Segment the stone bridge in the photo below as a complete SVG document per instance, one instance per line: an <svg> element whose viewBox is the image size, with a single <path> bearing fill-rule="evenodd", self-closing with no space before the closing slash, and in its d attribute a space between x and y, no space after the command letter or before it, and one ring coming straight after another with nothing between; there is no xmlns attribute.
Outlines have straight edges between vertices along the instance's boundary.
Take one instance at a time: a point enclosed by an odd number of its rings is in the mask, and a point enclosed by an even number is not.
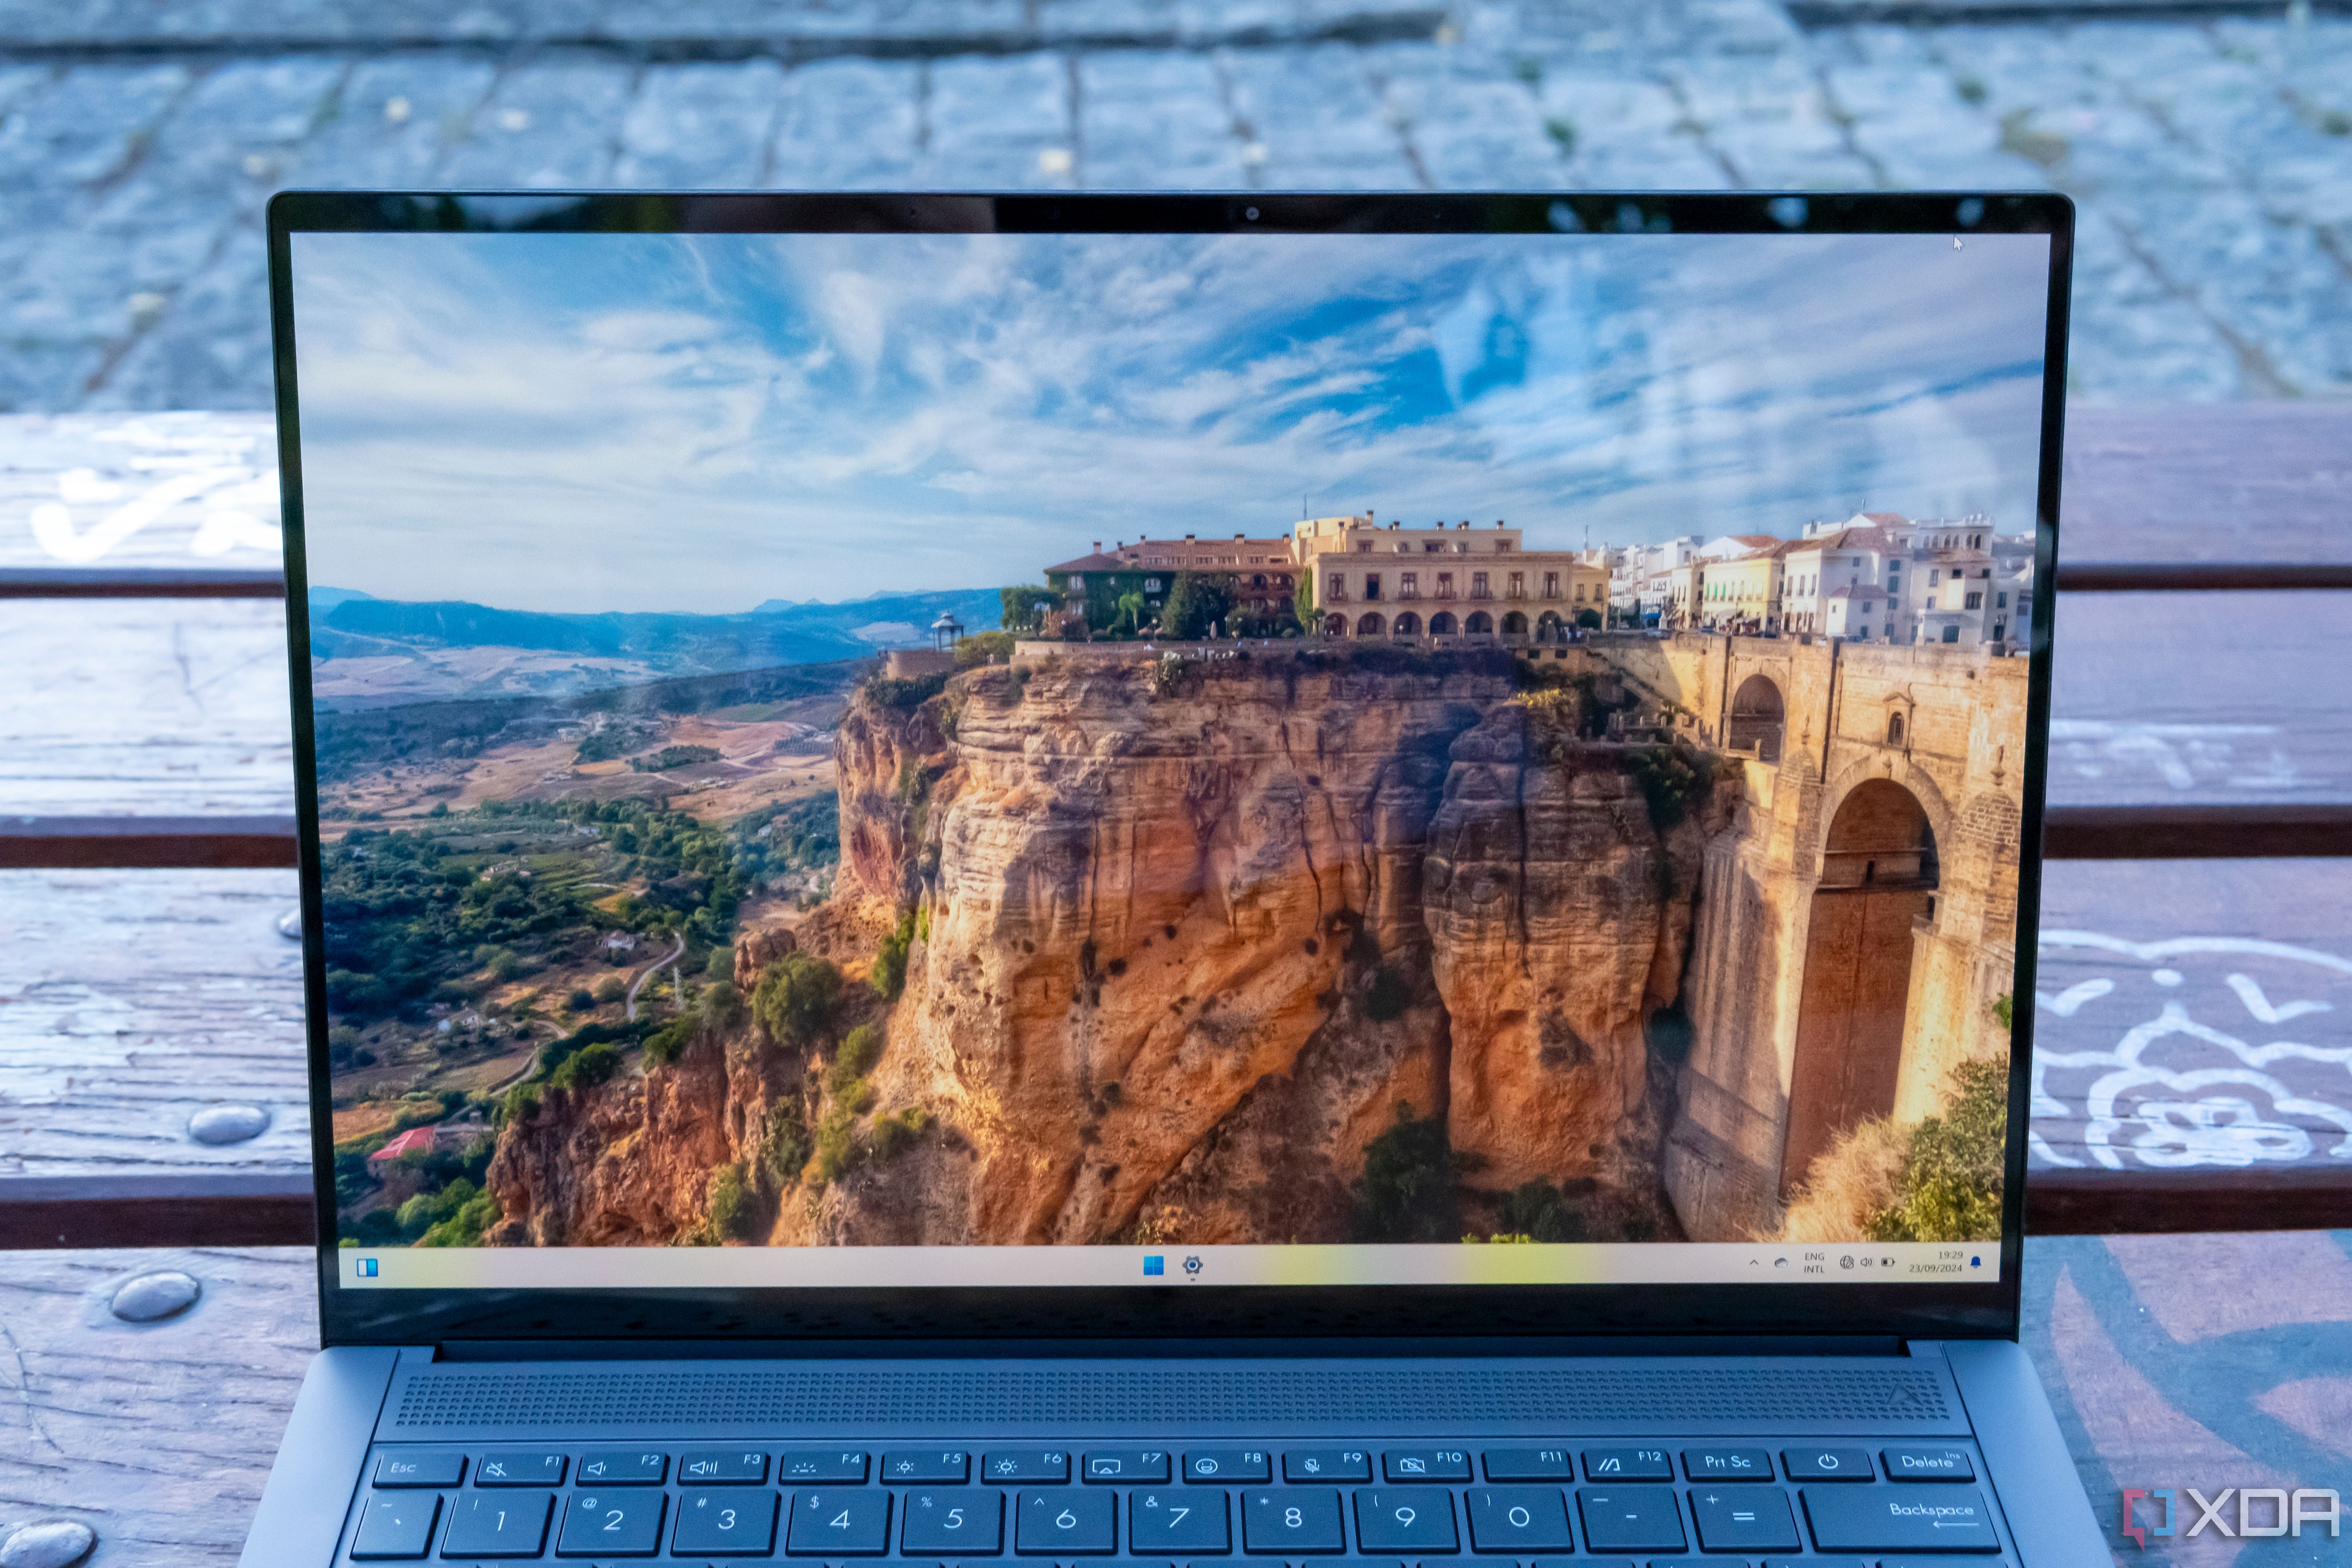
<svg viewBox="0 0 2352 1568"><path fill-rule="evenodd" d="M1775 1230L1813 1159L1844 1129L1871 1115L1913 1123L1940 1109L1949 1069L1965 1060L2005 1056L2017 913L2028 660L1986 650L1693 635L1672 637L1595 637L1581 647L1677 714L1685 733L1741 758L1746 787L1734 828L1710 846L1684 998L1693 1033L1665 1159L1665 1184L1685 1227L1696 1239L1735 1239Z"/></svg>

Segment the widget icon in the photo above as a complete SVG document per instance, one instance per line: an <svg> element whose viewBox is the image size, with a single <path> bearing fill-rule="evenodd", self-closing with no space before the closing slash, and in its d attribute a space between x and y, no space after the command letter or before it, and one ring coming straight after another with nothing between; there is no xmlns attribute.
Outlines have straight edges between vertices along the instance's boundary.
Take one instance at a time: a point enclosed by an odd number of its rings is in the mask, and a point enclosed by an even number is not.
<svg viewBox="0 0 2352 1568"><path fill-rule="evenodd" d="M358 1278L371 1279L378 1277L378 1260L373 1258L362 1258L355 1260L356 1274Z"/></svg>

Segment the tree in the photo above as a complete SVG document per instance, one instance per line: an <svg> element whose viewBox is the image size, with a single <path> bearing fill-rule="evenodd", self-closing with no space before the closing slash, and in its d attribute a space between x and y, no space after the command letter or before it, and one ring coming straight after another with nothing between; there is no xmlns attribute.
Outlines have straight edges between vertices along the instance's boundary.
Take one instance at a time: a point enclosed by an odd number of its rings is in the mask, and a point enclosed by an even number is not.
<svg viewBox="0 0 2352 1568"><path fill-rule="evenodd" d="M1313 572L1311 568L1301 571L1294 594L1294 609L1296 619L1302 627L1314 625L1316 615Z"/></svg>
<svg viewBox="0 0 2352 1568"><path fill-rule="evenodd" d="M843 983L839 970L827 961L806 953L793 952L768 965L754 990L751 1005L754 1015L772 1037L805 1049L830 1031Z"/></svg>
<svg viewBox="0 0 2352 1568"><path fill-rule="evenodd" d="M1117 613L1108 629L1117 635L1133 635L1140 631L1147 610L1146 601L1140 593L1132 591L1120 596L1117 602Z"/></svg>
<svg viewBox="0 0 2352 1568"><path fill-rule="evenodd" d="M1229 617L1232 608L1231 579L1222 574L1198 574L1181 571L1175 577L1161 609L1160 626L1168 636L1183 640L1194 640L1207 637L1214 626Z"/></svg>
<svg viewBox="0 0 2352 1568"><path fill-rule="evenodd" d="M1579 626L1585 629L1600 629L1602 625L1601 616L1595 611L1589 607L1578 612L1576 619Z"/></svg>
<svg viewBox="0 0 2352 1568"><path fill-rule="evenodd" d="M1000 590L1002 612L1001 625L1005 630L1028 631L1037 628L1040 616L1059 604L1062 596L1047 587L1031 584L1005 586Z"/></svg>

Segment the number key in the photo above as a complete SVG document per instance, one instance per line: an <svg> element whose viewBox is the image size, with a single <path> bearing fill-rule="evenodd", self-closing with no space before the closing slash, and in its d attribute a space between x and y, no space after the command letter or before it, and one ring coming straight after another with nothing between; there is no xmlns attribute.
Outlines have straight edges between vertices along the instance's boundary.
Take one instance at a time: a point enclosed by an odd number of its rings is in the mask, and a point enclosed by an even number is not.
<svg viewBox="0 0 2352 1568"><path fill-rule="evenodd" d="M1231 1551L1227 1498L1224 1492L1200 1489L1137 1491L1131 1495L1129 1506L1130 1549L1137 1557L1180 1557L1191 1553L1223 1554Z"/></svg>
<svg viewBox="0 0 2352 1568"><path fill-rule="evenodd" d="M1015 1552L1024 1556L1108 1555L1117 1552L1114 1491L1065 1488L1020 1492L1016 1503Z"/></svg>
<svg viewBox="0 0 2352 1568"><path fill-rule="evenodd" d="M1454 1552L1459 1548L1449 1490L1380 1489L1355 1492L1359 1546L1363 1552Z"/></svg>
<svg viewBox="0 0 2352 1568"><path fill-rule="evenodd" d="M457 1500L441 1546L444 1558L528 1558L541 1555L554 1500L551 1494L503 1497L477 1491L465 1494Z"/></svg>
<svg viewBox="0 0 2352 1568"><path fill-rule="evenodd" d="M662 1492L621 1492L576 1495L569 1500L556 1549L557 1556L653 1556L659 1551L660 1534L667 1500Z"/></svg>
<svg viewBox="0 0 2352 1568"><path fill-rule="evenodd" d="M1323 1490L1246 1490L1243 1495L1244 1550L1252 1553L1338 1553L1344 1550L1339 1494Z"/></svg>
<svg viewBox="0 0 2352 1568"><path fill-rule="evenodd" d="M701 1489L681 1497L670 1551L677 1556L710 1555L767 1556L772 1552L778 1510L778 1496L772 1492L731 1493Z"/></svg>
<svg viewBox="0 0 2352 1568"><path fill-rule="evenodd" d="M887 1551L890 1493L879 1490L830 1489L800 1491L793 1494L785 1551L790 1555L821 1556L880 1555Z"/></svg>
<svg viewBox="0 0 2352 1568"><path fill-rule="evenodd" d="M965 1489L941 1490L924 1489L908 1492L903 1505L902 1550L907 1556L939 1554L950 1557L993 1555L1002 1551L1003 1493Z"/></svg>
<svg viewBox="0 0 2352 1568"><path fill-rule="evenodd" d="M1527 1486L1470 1489L1466 1502L1473 1549L1480 1552L1565 1552L1571 1550L1571 1537L1562 1492L1555 1487Z"/></svg>

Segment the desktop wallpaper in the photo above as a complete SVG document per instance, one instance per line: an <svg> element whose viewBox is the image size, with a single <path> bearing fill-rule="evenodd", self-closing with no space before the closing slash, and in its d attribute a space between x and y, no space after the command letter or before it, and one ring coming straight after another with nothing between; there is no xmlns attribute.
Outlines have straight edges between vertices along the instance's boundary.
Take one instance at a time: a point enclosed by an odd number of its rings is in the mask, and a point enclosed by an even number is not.
<svg viewBox="0 0 2352 1568"><path fill-rule="evenodd" d="M2048 257L2042 236L776 236L298 234L292 252L339 1228L347 1246L506 1247L1987 1240L1999 1235Z"/></svg>

